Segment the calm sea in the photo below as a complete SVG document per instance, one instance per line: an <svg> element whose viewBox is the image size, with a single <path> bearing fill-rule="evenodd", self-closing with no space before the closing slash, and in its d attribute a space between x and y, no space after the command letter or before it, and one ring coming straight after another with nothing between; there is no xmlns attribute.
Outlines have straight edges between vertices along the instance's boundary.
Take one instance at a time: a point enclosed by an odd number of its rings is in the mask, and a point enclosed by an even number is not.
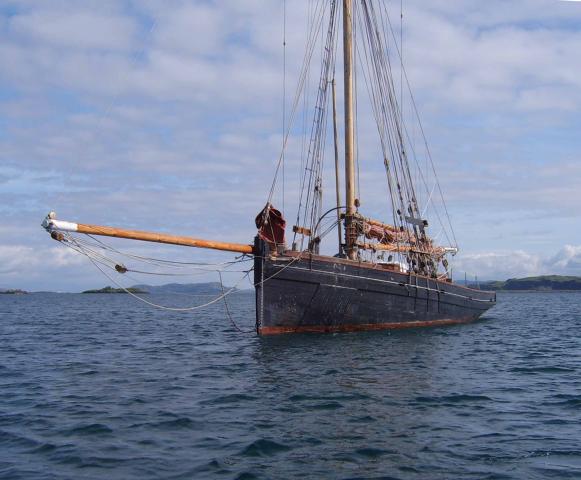
<svg viewBox="0 0 581 480"><path fill-rule="evenodd" d="M0 296L0 479L293 479L393 478L398 479L581 479L581 293L500 293L498 305L476 324L433 329L327 335L298 335L264 338L238 332L227 320L222 303L197 313L175 313L156 310L123 295L37 294L25 296ZM253 295L239 294L229 297L232 314L243 329L253 329ZM184 298L149 296L154 301L175 305Z"/></svg>

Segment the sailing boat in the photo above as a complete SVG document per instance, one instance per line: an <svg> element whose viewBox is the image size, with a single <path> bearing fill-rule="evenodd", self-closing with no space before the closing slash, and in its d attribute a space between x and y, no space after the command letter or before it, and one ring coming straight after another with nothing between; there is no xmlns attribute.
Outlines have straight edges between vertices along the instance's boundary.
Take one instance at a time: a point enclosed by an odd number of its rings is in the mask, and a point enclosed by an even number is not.
<svg viewBox="0 0 581 480"><path fill-rule="evenodd" d="M260 335L306 332L338 332L449 325L474 321L495 304L496 294L453 283L447 257L457 252L457 246L439 246L428 233L429 222L423 215L410 165L411 147L394 81L387 40L391 26L387 12L370 0L324 1L326 14L313 23L305 58L310 61L319 32L323 33L323 18L327 19L327 35L319 35L323 40L322 66L300 195L296 224L292 227L293 241L289 247L286 240L286 219L272 204L276 175L267 204L254 220L258 231L252 244L241 244L62 221L51 212L42 223L54 240L65 241L68 232L121 238L235 252L253 256L256 303L256 332ZM378 131L387 181L392 222L388 223L366 217L360 211L360 202L356 196L356 164L354 64L354 32L357 26L363 38L357 45L365 62L364 74ZM339 186L339 163L334 70L340 13L342 13L342 47L343 51L345 202L342 206ZM336 205L322 214L322 167L330 92L332 99L335 163ZM333 255L321 254L321 240L336 227L338 234L338 252ZM306 75L300 74L299 91Z"/></svg>

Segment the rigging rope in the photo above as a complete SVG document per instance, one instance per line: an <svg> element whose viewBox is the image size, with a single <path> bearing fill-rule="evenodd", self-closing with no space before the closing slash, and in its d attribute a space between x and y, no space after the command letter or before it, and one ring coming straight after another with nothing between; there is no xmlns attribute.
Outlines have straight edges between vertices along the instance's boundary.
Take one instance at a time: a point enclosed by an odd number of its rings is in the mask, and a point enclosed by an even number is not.
<svg viewBox="0 0 581 480"><path fill-rule="evenodd" d="M237 324L234 320L229 308L226 297L225 292L222 276L220 271L218 271L219 280L223 296L224 305L227 316L229 320L237 331L241 333L254 333L254 329L250 330L242 330Z"/></svg>
<svg viewBox="0 0 581 480"><path fill-rule="evenodd" d="M247 255L243 254L232 261L214 263L202 262L188 262L167 260L141 256L120 251L107 244L95 237L89 234L85 235L95 241L99 245L96 245L81 239L80 237L76 237L77 242L90 247L102 248L102 249L113 252L119 255L127 257L145 263L160 267L167 267L179 269L189 269L205 271L215 271L215 269L208 269L202 267L214 267L223 266L227 268L232 265L245 262L252 261L253 259Z"/></svg>
<svg viewBox="0 0 581 480"><path fill-rule="evenodd" d="M438 185L438 188L442 202L447 218L454 242L454 246L458 247L456 236L452 225L450 217L440 184L435 167L424 130L423 125L411 86L405 65L402 70L406 82L407 90L408 90L415 114L417 120L431 166L435 178ZM387 9L387 5L384 5L384 9L391 34L395 38L394 32ZM397 42L395 42L395 48L401 59L402 54L397 46Z"/></svg>
<svg viewBox="0 0 581 480"><path fill-rule="evenodd" d="M361 0L361 14L358 18L362 30L367 39L363 45L361 57L365 66L363 72L378 130L388 182L395 225L406 230L409 244L420 246L419 241L429 250L433 243L420 223L422 215L431 204L434 189L437 185L448 220L448 224L456 242L453 230L432 160L429 155L436 184L430 189L419 164L413 143L404 121L403 106L403 87L405 78L412 100L410 104L417 117L428 154L429 150L403 63L402 50L397 48L397 41L389 19L386 6L377 13L372 0ZM410 251L406 255L408 262L418 266L418 273L437 274L439 257L425 253ZM400 101L397 100L397 89L394 83L391 62L386 50L389 40L390 31L400 59ZM408 160L407 145L409 145L416 168L415 175L420 177L426 190L427 200L425 208L421 211L414 184L414 177ZM400 47L403 39L403 8L399 13L402 20L400 36ZM434 209L440 223L444 227L439 211ZM398 199L399 206L396 210L394 198ZM443 232L448 236L445 227Z"/></svg>
<svg viewBox="0 0 581 480"><path fill-rule="evenodd" d="M120 283L101 267L104 266L120 273L115 267L116 263L110 259L89 248L79 239L67 233L62 242L66 246L87 257L94 266L115 285L131 296L144 303L163 310L180 312L195 311L209 306L225 298L237 290L241 283L246 280L254 269L253 266L250 270L242 271L244 274L235 284L235 285L212 300L203 304L186 307L173 307L157 304L139 296ZM263 284L267 281L275 277L287 268L301 259L303 253L301 253L275 273L259 282L251 284L255 287ZM222 277L221 275L224 270L216 270L222 283Z"/></svg>
<svg viewBox="0 0 581 480"><path fill-rule="evenodd" d="M142 302L154 307L164 310L180 312L193 311L207 307L221 300L233 292L242 281L252 270L249 270L241 280L225 293L204 304L187 307L169 307L162 305L156 304L145 299L132 292L127 288L119 283L104 270L88 255L89 259L98 270L99 270L111 281L119 288L120 288L128 294Z"/></svg>
<svg viewBox="0 0 581 480"><path fill-rule="evenodd" d="M271 203L274 193L283 157L283 152L287 144L291 129L294 123L294 119L303 89L316 43L316 37L322 25L322 21L324 17L324 13L327 4L326 0L320 0L315 7L313 16L318 19L311 27L307 40L307 48L304 56L302 69L300 75L296 93L284 138L283 147L276 166L273 180L268 197L268 203Z"/></svg>
<svg viewBox="0 0 581 480"><path fill-rule="evenodd" d="M330 8L328 26L324 42L321 42L323 67L320 75L315 106L315 111L312 122L309 146L304 172L301 180L300 193L296 219L296 225L309 223L312 236L316 236L315 226L320 216L322 205L322 174L326 144L325 135L327 128L328 93L331 75L334 70L335 60L335 47L337 39L337 21L336 8L337 2L331 1ZM301 250L304 239L304 233L302 233ZM296 231L292 243L296 242Z"/></svg>

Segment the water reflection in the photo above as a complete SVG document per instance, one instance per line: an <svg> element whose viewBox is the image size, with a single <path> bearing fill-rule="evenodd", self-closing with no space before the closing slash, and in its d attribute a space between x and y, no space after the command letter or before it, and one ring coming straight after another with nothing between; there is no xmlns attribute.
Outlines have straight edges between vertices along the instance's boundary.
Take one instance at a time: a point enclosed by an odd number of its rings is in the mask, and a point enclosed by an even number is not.
<svg viewBox="0 0 581 480"><path fill-rule="evenodd" d="M435 372L445 366L446 360L444 349L450 347L447 343L443 346L441 338L453 336L453 332L443 334L442 329L417 330L331 334L303 334L262 337L258 340L254 354L260 373L257 383L284 384L290 377L302 379L299 385L304 388L313 387L312 380L319 382L322 374L326 381L317 388L329 388L333 386L350 389L386 398L400 399L429 389Z"/></svg>

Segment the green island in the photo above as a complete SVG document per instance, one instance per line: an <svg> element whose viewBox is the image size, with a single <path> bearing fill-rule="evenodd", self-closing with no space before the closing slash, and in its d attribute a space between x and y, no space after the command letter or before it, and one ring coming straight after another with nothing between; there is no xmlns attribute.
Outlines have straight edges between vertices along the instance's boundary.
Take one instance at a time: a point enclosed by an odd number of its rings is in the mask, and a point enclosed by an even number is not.
<svg viewBox="0 0 581 480"><path fill-rule="evenodd" d="M568 291L581 290L581 277L573 276L547 275L542 276L538 276L522 278L514 278L503 281L496 281L480 282L479 287L484 290L515 291Z"/></svg>
<svg viewBox="0 0 581 480"><path fill-rule="evenodd" d="M0 294L8 294L19 295L28 294L28 292L20 289L0 289Z"/></svg>
<svg viewBox="0 0 581 480"><path fill-rule="evenodd" d="M155 286L151 285L143 284L134 285L126 289L116 288L109 286L99 289L94 289L81 292L82 293L124 293L147 294L182 294L205 295L218 295L222 293L222 285L218 282L207 282L205 283L195 283L185 284L173 283ZM230 287L224 286L224 290L231 290Z"/></svg>
<svg viewBox="0 0 581 480"><path fill-rule="evenodd" d="M134 287L130 287L126 289L118 288L114 288L110 286L105 287L100 289L87 290L82 292L84 294L128 294L126 293L142 294L149 293L145 291Z"/></svg>

